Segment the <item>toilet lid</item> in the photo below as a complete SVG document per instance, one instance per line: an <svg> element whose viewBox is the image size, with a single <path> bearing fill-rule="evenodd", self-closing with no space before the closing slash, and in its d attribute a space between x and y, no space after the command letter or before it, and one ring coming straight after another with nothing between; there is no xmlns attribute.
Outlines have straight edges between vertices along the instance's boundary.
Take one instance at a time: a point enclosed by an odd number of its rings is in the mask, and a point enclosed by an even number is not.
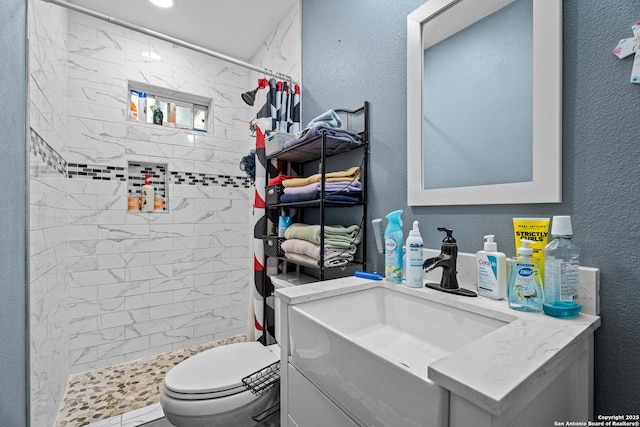
<svg viewBox="0 0 640 427"><path fill-rule="evenodd" d="M279 360L279 353L271 350L258 342L234 343L233 344L212 348L187 359L171 369L165 377L164 384L167 389L176 393L193 394L208 394L222 392L228 392L233 389L244 387L241 379Z"/></svg>

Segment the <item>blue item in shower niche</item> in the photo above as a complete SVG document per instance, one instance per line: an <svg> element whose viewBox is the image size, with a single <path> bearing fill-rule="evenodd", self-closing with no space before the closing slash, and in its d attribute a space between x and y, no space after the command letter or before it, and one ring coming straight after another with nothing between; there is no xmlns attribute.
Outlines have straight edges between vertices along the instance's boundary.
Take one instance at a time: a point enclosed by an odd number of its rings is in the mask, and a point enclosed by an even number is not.
<svg viewBox="0 0 640 427"><path fill-rule="evenodd" d="M288 216L281 216L279 217L278 228L278 237L285 237L285 230L291 225L292 221L292 217Z"/></svg>

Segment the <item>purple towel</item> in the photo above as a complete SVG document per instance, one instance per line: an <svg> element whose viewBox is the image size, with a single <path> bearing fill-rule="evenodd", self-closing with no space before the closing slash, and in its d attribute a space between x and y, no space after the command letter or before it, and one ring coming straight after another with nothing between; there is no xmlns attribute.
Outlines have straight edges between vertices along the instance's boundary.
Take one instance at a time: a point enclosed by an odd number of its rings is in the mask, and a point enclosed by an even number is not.
<svg viewBox="0 0 640 427"><path fill-rule="evenodd" d="M361 200L360 196L362 189L362 185L360 181L339 181L335 182L325 182L325 200L329 201L352 202L358 202ZM314 183L297 187L285 187L283 195L280 198L280 202L286 203L315 200L320 199L321 183Z"/></svg>

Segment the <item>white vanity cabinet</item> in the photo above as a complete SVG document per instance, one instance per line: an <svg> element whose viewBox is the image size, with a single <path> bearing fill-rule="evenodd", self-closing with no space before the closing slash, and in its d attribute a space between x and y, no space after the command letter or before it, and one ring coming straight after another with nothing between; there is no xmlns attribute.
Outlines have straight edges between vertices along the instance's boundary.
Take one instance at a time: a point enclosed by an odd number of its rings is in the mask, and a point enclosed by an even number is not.
<svg viewBox="0 0 640 427"><path fill-rule="evenodd" d="M286 368L287 372L288 403L287 407L288 409L287 420L287 424L281 423L290 427L325 427L330 426L353 427L359 426L333 403L292 365L288 363Z"/></svg>
<svg viewBox="0 0 640 427"><path fill-rule="evenodd" d="M385 282L349 277L276 290L280 308L277 312L282 356L281 381L281 425L302 427L346 426L531 427L554 425L554 421L586 421L592 419L593 403L593 334L601 319L596 315L598 270L581 268L581 291L586 279L591 289L583 289L582 295L593 295L593 305L582 301L583 313L575 319L556 319L540 313L521 313L509 309L506 302L479 298L465 298L428 289L414 289Z"/></svg>

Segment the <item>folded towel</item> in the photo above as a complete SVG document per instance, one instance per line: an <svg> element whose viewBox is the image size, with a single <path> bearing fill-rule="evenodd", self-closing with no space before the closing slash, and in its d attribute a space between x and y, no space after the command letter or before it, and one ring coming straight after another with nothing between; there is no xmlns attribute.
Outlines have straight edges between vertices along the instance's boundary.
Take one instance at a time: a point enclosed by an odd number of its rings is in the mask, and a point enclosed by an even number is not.
<svg viewBox="0 0 640 427"><path fill-rule="evenodd" d="M325 195L325 201L329 202L352 203L359 203L361 200L360 194L353 193L351 194L332 193Z"/></svg>
<svg viewBox="0 0 640 427"><path fill-rule="evenodd" d="M283 145L284 149L306 142L320 135L324 132L327 136L327 143L326 147L330 153L332 149L344 146L344 144L351 144L360 145L363 141L363 137L357 132L339 128L331 127L324 123L317 123L310 128L307 128L297 134L295 138L286 141Z"/></svg>
<svg viewBox="0 0 640 427"><path fill-rule="evenodd" d="M362 185L360 181L338 181L336 182L325 182L325 200L342 202L355 203L360 202L361 199ZM321 190L321 183L313 183L302 186L290 187L285 187L280 198L280 203L287 203L316 200L320 200Z"/></svg>
<svg viewBox="0 0 640 427"><path fill-rule="evenodd" d="M329 193L325 195L325 202L334 202L342 204L355 204L361 202L361 195L358 193ZM315 201L320 199L320 191L316 191L311 193L293 194L282 194L280 197L280 203L289 203L311 201Z"/></svg>
<svg viewBox="0 0 640 427"><path fill-rule="evenodd" d="M324 228L324 244L330 246L342 248L347 248L351 246L360 243L361 239L360 227L357 225L353 225L346 227L339 225L328 226L327 224ZM289 226L285 232L285 239L300 239L309 241L313 243L320 244L320 225L310 225L298 223L294 223Z"/></svg>
<svg viewBox="0 0 640 427"><path fill-rule="evenodd" d="M360 177L360 167L356 166L342 171L330 172L325 174L325 182L350 181L358 181ZM283 180L281 184L285 187L289 187L302 186L321 181L322 174L316 174L305 178L295 178Z"/></svg>
<svg viewBox="0 0 640 427"><path fill-rule="evenodd" d="M333 127L340 128L342 125L342 120L335 111L331 109L312 119L306 127L306 128L310 128L318 123L323 123Z"/></svg>
<svg viewBox="0 0 640 427"><path fill-rule="evenodd" d="M320 246L309 241L300 239L287 239L281 243L282 250L286 253L295 253L300 254L314 258L319 261L320 257ZM325 261L336 258L343 258L352 261L357 248L355 245L351 245L345 248L341 248L325 245L324 255Z"/></svg>
<svg viewBox="0 0 640 427"><path fill-rule="evenodd" d="M290 260L299 263L306 264L312 266L318 266L320 261L305 255L294 253L285 253L285 257ZM324 261L325 267L338 267L346 265L350 262L345 259L333 259Z"/></svg>
<svg viewBox="0 0 640 427"><path fill-rule="evenodd" d="M311 265L318 266L320 262L320 246L304 240L296 239L288 239L283 242L281 247L284 251L285 257L293 261ZM356 251L356 246L353 245L348 248L341 248L325 247L324 256L324 267L334 267L346 265L353 260L353 255Z"/></svg>
<svg viewBox="0 0 640 427"><path fill-rule="evenodd" d="M359 181L337 181L335 182L325 182L325 194L330 193L343 193L362 192L362 183ZM283 189L284 194L299 194L318 193L321 189L321 182L313 183L302 186L286 187Z"/></svg>

